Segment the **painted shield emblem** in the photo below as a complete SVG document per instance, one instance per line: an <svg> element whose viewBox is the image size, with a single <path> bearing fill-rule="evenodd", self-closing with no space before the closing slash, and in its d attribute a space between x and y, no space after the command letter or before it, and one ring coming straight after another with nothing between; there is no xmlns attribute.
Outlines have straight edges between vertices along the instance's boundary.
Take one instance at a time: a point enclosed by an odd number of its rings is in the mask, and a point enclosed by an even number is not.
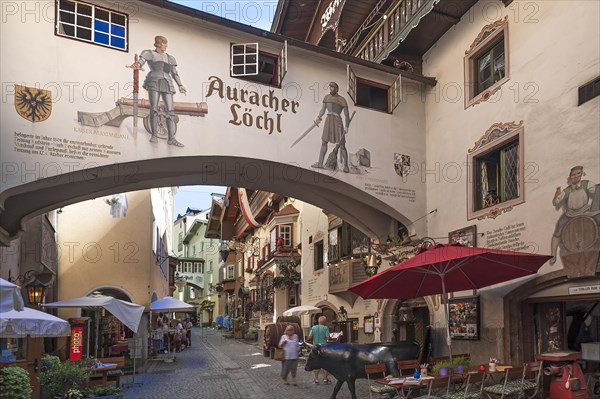
<svg viewBox="0 0 600 399"><path fill-rule="evenodd" d="M19 85L15 85L15 107L18 114L25 119L31 122L39 122L44 121L50 117L52 110L52 101L51 92L47 90L33 88Z"/></svg>
<svg viewBox="0 0 600 399"><path fill-rule="evenodd" d="M408 175L410 171L410 156L396 153L394 155L394 168L396 172L399 176L404 177L408 176Z"/></svg>

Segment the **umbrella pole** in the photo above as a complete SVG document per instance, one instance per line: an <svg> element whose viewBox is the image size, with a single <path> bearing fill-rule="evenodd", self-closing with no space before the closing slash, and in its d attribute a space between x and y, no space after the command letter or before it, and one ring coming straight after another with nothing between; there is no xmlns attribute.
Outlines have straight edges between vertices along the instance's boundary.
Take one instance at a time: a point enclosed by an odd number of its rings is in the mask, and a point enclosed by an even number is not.
<svg viewBox="0 0 600 399"><path fill-rule="evenodd" d="M99 337L99 330L100 314L100 310L96 310L95 337L95 352L94 357L96 358L98 357Z"/></svg>
<svg viewBox="0 0 600 399"><path fill-rule="evenodd" d="M452 361L452 355L451 340L449 326L449 304L448 295L446 291L444 277L442 274L441 278L442 292L442 300L444 301L445 321L444 321L446 332L446 342L448 347L449 353L449 357L451 363Z"/></svg>

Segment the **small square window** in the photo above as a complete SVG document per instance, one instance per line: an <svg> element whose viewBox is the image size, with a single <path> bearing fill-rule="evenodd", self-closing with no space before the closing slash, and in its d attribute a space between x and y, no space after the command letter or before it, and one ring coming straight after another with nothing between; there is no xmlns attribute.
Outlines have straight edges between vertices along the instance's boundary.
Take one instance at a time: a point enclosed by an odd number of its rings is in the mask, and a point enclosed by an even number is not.
<svg viewBox="0 0 600 399"><path fill-rule="evenodd" d="M464 59L465 77L465 108L479 103L488 99L509 79L508 56L508 23L506 18L485 26L476 39L471 45L470 49L466 51L466 55Z"/></svg>
<svg viewBox="0 0 600 399"><path fill-rule="evenodd" d="M399 105L401 97L401 79L400 75L390 86L384 84L370 81L356 76L352 69L348 64L347 68L348 88L348 92L355 105L390 113Z"/></svg>
<svg viewBox="0 0 600 399"><path fill-rule="evenodd" d="M59 36L67 37L96 44L121 50L127 51L127 23L128 19L127 15L92 5L76 1L60 0L56 0L58 20L56 26L56 34Z"/></svg>
<svg viewBox="0 0 600 399"><path fill-rule="evenodd" d="M507 124L495 124L482 136L495 138L491 140L478 140L478 146L470 151L468 158L468 219L480 218L488 216L497 217L499 209L508 209L525 201L524 192L523 127L519 124L511 123Z"/></svg>
<svg viewBox="0 0 600 399"><path fill-rule="evenodd" d="M234 44L231 45L230 73L232 77L236 77L277 87L280 87L283 79L287 71L287 42L284 42L283 48L279 56L272 54L260 51L258 43Z"/></svg>

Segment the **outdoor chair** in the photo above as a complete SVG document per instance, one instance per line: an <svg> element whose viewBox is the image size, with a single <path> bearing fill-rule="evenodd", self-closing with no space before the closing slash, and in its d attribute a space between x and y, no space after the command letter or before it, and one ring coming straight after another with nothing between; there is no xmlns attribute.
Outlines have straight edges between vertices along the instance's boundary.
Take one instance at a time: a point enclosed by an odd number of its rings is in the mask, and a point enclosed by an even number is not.
<svg viewBox="0 0 600 399"><path fill-rule="evenodd" d="M478 399L483 398L483 389L487 374L484 372L476 371L478 372L469 372L467 375L464 389L460 389L453 392L448 395L448 399Z"/></svg>
<svg viewBox="0 0 600 399"><path fill-rule="evenodd" d="M416 371L420 371L420 366L418 358L413 360L403 360L397 361L397 367L401 375L408 375L412 376L415 372Z"/></svg>
<svg viewBox="0 0 600 399"><path fill-rule="evenodd" d="M424 388L426 393L415 397L411 395L410 399L444 399L449 398L451 382L450 376L441 376L428 380L428 385Z"/></svg>
<svg viewBox="0 0 600 399"><path fill-rule="evenodd" d="M484 391L490 399L495 398L503 399L507 397L515 397L520 398L522 395L524 378L526 369L522 366L517 367L507 368L504 372L504 376L501 382L490 386L484 387Z"/></svg>
<svg viewBox="0 0 600 399"><path fill-rule="evenodd" d="M364 368L367 378L370 390L369 391L370 398L373 399L373 393L380 395L384 395L391 399L397 394L398 394L398 390L392 386L380 384L375 382L371 379L372 375L375 379L380 378L386 378L387 367L385 363L377 363L375 364L366 364Z"/></svg>
<svg viewBox="0 0 600 399"><path fill-rule="evenodd" d="M536 397L541 397L542 390L541 388L541 384L542 362L538 361L534 362L530 362L525 364L525 368L524 377L522 385L522 391L519 397L525 398L532 399Z"/></svg>
<svg viewBox="0 0 600 399"><path fill-rule="evenodd" d="M403 360L397 361L397 367L401 375L407 377L412 377L415 372L420 372L420 365L418 359L414 359L412 360ZM411 395L414 391L423 388L419 386L404 386L400 391L403 397L407 397Z"/></svg>

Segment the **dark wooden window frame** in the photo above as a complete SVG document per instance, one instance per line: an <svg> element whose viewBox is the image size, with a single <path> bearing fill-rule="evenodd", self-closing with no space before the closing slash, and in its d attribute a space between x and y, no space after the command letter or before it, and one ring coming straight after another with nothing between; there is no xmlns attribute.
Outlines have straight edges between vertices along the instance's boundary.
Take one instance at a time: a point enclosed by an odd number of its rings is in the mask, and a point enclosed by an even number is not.
<svg viewBox="0 0 600 399"><path fill-rule="evenodd" d="M473 43L470 49L466 51L464 59L464 77L465 109L469 107L488 100L492 95L498 91L503 84L507 82L510 78L509 36L508 31L508 19L506 18L485 26ZM504 53L505 75L484 90L478 92L477 60L490 51L502 40L504 40Z"/></svg>

